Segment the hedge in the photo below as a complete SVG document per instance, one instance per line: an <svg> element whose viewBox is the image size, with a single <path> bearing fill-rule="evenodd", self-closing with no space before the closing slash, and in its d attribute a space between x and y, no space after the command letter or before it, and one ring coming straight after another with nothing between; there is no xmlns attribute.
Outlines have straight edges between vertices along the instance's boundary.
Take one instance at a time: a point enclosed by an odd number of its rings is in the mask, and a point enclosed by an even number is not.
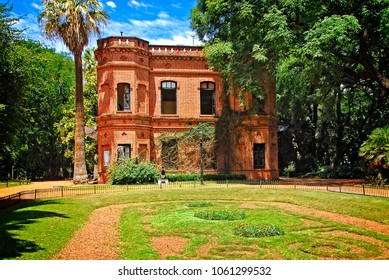
<svg viewBox="0 0 389 280"><path fill-rule="evenodd" d="M246 180L246 175L242 174L204 174L203 176L203 180L208 181L216 181L235 180ZM167 179L172 182L179 181L196 181L200 180L200 175L198 174L182 174L178 173L180 174L166 174Z"/></svg>

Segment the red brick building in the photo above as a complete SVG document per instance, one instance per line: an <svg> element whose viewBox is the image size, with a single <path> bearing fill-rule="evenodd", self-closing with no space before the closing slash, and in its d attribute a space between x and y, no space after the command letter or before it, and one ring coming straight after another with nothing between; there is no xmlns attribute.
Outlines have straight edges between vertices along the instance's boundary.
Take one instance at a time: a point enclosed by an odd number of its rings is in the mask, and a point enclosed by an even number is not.
<svg viewBox="0 0 389 280"><path fill-rule="evenodd" d="M107 178L107 167L119 157L140 158L155 162L161 166L164 164L161 156L164 148L158 141L161 134L168 132L182 132L202 122L218 124L223 109L222 98L222 83L220 74L208 68L206 59L202 56L202 47L150 45L147 41L132 37L109 37L98 40L98 49L94 52L98 62L98 160L99 182L105 182ZM264 77L264 86L267 96L261 113L242 121L239 136L231 148L232 161L227 171L240 174L246 174L248 178L274 179L278 176L277 128L275 82L268 77ZM225 153L216 151L217 159L215 169L206 172L226 173ZM230 108L237 111L243 110L235 99L229 98ZM183 172L188 171L184 165L178 165L176 170L170 172ZM186 149L178 148L178 157L182 156ZM180 139L176 139L176 144L180 146Z"/></svg>

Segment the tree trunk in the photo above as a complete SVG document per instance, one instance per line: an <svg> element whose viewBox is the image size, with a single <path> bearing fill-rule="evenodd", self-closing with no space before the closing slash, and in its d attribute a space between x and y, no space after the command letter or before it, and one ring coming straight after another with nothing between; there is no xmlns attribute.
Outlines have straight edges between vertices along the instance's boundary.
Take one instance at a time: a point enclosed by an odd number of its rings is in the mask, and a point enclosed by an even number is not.
<svg viewBox="0 0 389 280"><path fill-rule="evenodd" d="M74 164L74 168L73 183L80 183L86 181L88 177L87 174L85 155L85 140L84 117L84 111L83 88L82 65L82 53L74 54L75 64L76 88L76 119L75 131Z"/></svg>

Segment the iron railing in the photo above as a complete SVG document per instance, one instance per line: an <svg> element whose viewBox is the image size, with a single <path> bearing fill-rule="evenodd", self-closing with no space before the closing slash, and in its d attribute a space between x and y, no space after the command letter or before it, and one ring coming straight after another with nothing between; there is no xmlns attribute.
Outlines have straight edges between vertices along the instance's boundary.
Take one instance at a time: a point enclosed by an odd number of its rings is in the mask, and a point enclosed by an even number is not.
<svg viewBox="0 0 389 280"><path fill-rule="evenodd" d="M283 180L269 181L227 181L205 181L202 185L199 181L179 182L170 182L167 184L127 185L123 186L111 185L83 185L68 187L58 186L48 189L39 189L24 191L2 197L0 197L0 209L4 209L22 202L27 201L60 197L95 194L132 191L133 190L162 190L185 189L216 188L252 188L275 189L290 189L307 190L324 191L346 193L389 198L389 187L377 187L367 184L357 184L333 183L329 184L321 182L287 181Z"/></svg>

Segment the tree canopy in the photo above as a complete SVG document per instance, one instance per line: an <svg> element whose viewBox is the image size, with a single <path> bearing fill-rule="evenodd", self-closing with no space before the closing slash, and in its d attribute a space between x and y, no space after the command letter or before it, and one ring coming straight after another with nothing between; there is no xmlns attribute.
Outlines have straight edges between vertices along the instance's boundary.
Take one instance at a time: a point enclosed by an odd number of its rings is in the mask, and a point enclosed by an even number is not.
<svg viewBox="0 0 389 280"><path fill-rule="evenodd" d="M238 97L245 98L239 91L248 92L257 97L264 98L261 88L261 73L265 68L277 78L279 123L284 128L279 141L280 168L286 167L291 162L296 163L297 169L306 172L317 170L322 166L354 166L359 162L358 151L362 142L375 127L384 126L389 118L388 102L389 98L389 0L344 0L334 1L320 0L316 1L294 0L283 1L255 0L198 0L198 5L191 11L192 27L206 43L205 52L211 66L220 71L228 80L229 92L238 87Z"/></svg>

